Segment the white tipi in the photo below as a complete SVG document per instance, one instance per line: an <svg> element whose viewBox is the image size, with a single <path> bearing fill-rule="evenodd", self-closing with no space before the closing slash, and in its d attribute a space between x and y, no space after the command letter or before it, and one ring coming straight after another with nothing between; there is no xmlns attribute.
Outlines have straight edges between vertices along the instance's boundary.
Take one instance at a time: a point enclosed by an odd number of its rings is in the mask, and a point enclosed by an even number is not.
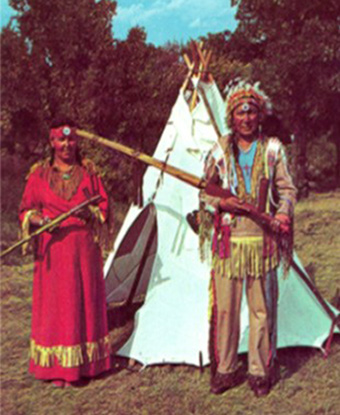
<svg viewBox="0 0 340 415"><path fill-rule="evenodd" d="M164 363L182 363L194 365L209 364L208 343L209 325L208 321L209 283L210 270L209 264L200 262L199 255L198 237L189 225L186 216L198 208L198 190L149 166L143 178L144 208L131 207L115 242L115 246L105 265L107 302L132 301L133 297L146 292L144 304L136 314L134 331L124 346L118 351L118 355L134 359L145 365ZM201 177L203 169L203 161L207 152L218 138L216 124L221 129L224 123L219 115L224 113L222 98L215 84L206 87L204 96L198 91L198 100L192 110L181 90L155 152L154 157ZM313 293L299 277L295 271L291 270L287 279L279 278L278 331L278 347L299 346L311 346L321 348L331 329L332 321ZM248 311L245 299L242 304L241 329L239 353L247 351L248 337ZM216 116L214 123L211 118L211 110ZM210 109L205 105L208 98Z"/></svg>

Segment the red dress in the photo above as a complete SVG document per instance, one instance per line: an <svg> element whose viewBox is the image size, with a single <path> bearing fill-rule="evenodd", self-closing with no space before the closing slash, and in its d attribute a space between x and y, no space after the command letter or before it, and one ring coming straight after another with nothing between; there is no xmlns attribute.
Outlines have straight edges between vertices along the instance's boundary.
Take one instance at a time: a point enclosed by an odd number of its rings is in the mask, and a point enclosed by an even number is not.
<svg viewBox="0 0 340 415"><path fill-rule="evenodd" d="M30 347L30 360L29 371L39 379L62 379L69 382L78 380L82 377L92 377L110 368L110 350L101 251L93 236L92 227L79 217L71 216L51 233L45 232L37 238L35 249L35 259L32 300L32 323ZM53 167L40 166L29 176L20 208L20 220L25 223L32 210L37 210L52 219L84 201L86 198L84 190L87 189L91 196L100 193L104 199L98 206L104 219L108 213L107 196L100 179L95 173L91 172L83 166L77 166L79 180L71 196L65 199L52 190L49 172Z"/></svg>

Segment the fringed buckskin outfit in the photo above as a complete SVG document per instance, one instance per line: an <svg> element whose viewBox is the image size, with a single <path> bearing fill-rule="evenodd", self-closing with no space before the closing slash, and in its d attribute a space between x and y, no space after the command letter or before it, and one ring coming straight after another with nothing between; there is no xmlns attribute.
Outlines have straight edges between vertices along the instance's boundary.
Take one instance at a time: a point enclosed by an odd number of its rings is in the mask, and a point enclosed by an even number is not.
<svg viewBox="0 0 340 415"><path fill-rule="evenodd" d="M248 371L250 375L258 377L267 377L270 358L270 330L275 331L269 327L269 317L273 317L274 311L268 310L265 293L266 279L277 266L280 260L280 254L276 241L264 233L260 227L248 218L233 215L219 211L219 198L202 193L201 198L200 227L201 255L205 255L208 245L212 247L211 300L211 320L210 343L212 373L231 374L236 372L240 324L240 311L243 281L246 285L246 292L249 310L249 340ZM286 159L283 147L277 138L259 138L256 142L256 150L251 168L250 190L247 194L244 176L237 158L234 153L231 136L225 136L216 144L207 157L205 168L205 178L231 191L240 198L258 207L260 183L263 177L269 180L269 189L265 202L265 211L270 214L283 213L292 218L296 195L296 190L287 169ZM213 227L213 241L209 242L209 224ZM274 299L274 309L276 304Z"/></svg>
<svg viewBox="0 0 340 415"><path fill-rule="evenodd" d="M101 251L95 240L91 222L72 215L63 222L52 233L46 232L38 236L34 249L35 259L32 300L32 322L30 346L30 361L29 370L36 378L45 380L60 379L70 382L78 380L82 377L92 377L110 368L110 352ZM28 230L31 213L39 212L52 219L67 211L86 200L87 196L99 194L104 198L97 207L91 206L94 220L104 222L108 211L107 195L92 163L86 160L79 164L74 165L69 173L63 173L46 161L35 165L30 172L20 207L20 219L24 232Z"/></svg>

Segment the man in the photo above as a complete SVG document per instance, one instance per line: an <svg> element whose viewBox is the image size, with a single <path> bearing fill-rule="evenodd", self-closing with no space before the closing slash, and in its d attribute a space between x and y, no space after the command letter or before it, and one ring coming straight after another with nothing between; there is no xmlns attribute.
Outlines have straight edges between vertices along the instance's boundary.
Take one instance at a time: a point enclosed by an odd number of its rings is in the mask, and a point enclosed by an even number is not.
<svg viewBox="0 0 340 415"><path fill-rule="evenodd" d="M276 350L276 312L277 292L276 269L283 255L273 236L264 233L263 229L248 218L237 214L245 201L259 207L273 216L273 230L283 229L289 233L292 221L294 204L296 200L296 191L288 171L284 149L278 139L265 137L262 133L262 124L265 118L270 112L270 103L268 97L260 90L259 85L240 82L230 88L226 100L226 121L231 133L221 138L208 155L205 168L206 179L225 188L230 189L235 196L228 199L223 199L201 194L200 232L202 245L209 232L208 210L213 211L212 270L211 288L212 294L212 307L210 339L212 368L211 393L221 393L235 385L240 325L240 308L244 282L249 311L249 346L248 361L249 383L256 396L266 395L270 389L269 367L273 360ZM266 298L266 284L268 291Z"/></svg>

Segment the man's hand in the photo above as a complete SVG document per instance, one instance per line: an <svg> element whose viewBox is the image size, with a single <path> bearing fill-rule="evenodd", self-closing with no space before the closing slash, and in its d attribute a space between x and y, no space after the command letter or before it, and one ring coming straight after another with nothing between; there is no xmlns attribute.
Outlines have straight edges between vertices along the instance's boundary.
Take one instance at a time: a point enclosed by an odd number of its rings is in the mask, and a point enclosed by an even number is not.
<svg viewBox="0 0 340 415"><path fill-rule="evenodd" d="M275 215L274 219L271 224L272 230L277 233L280 232L285 233L289 233L291 228L291 219L288 215L280 213L279 213Z"/></svg>
<svg viewBox="0 0 340 415"><path fill-rule="evenodd" d="M219 203L219 207L221 211L226 212L232 213L236 214L242 212L243 208L244 201L236 197L232 196L232 197L224 199L222 199Z"/></svg>

